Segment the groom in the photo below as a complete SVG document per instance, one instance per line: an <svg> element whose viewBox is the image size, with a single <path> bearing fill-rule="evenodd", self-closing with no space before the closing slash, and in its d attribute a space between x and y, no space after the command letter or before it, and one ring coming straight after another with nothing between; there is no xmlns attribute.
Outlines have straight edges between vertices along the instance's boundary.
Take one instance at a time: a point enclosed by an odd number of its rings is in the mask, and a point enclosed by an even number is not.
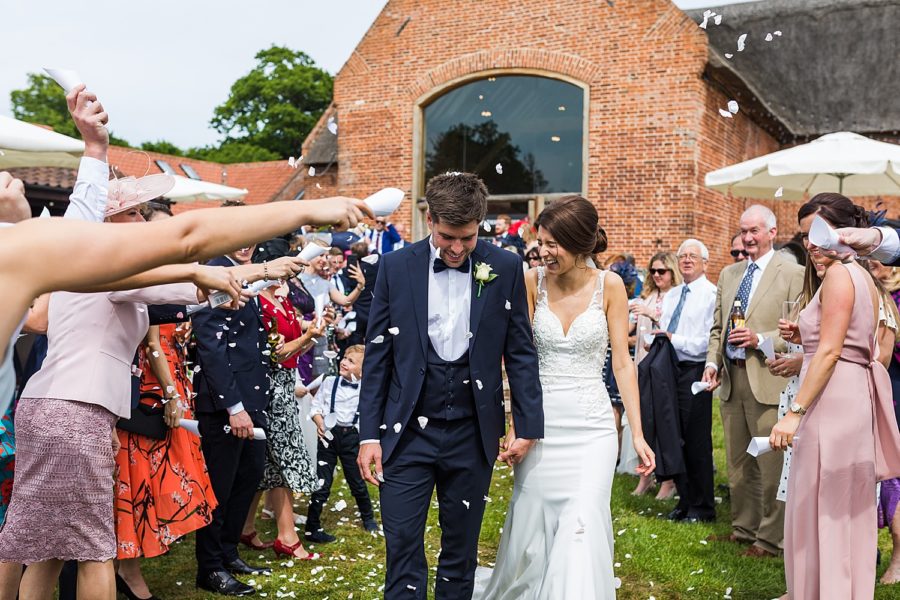
<svg viewBox="0 0 900 600"><path fill-rule="evenodd" d="M521 258L476 238L487 209L487 189L477 176L467 173L449 173L431 178L426 189L430 238L382 256L369 318L360 402L360 449L358 463L364 479L380 487L381 509L387 548L385 598L427 598L428 567L424 549L424 529L433 491L437 487L442 538L435 584L435 599L471 599L479 533L494 464L505 428L504 402L501 363L505 364L511 390L516 440L509 439L499 459L517 464L543 434L542 394L538 376L538 363L528 311Z"/></svg>

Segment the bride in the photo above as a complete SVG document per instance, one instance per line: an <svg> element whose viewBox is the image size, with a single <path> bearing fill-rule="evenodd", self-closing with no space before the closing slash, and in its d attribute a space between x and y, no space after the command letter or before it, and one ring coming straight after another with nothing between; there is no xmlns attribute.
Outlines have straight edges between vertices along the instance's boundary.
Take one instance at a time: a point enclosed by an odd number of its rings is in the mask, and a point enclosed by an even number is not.
<svg viewBox="0 0 900 600"><path fill-rule="evenodd" d="M596 269L591 256L605 250L606 240L593 205L581 196L569 196L555 201L540 214L536 222L541 257L545 265L527 273L526 285L540 363L540 377L544 394L545 436L515 468L514 490L499 546L496 566L480 597L486 600L536 600L614 598L613 539L610 506L611 489L618 450L614 414L602 377L607 346L611 342L613 367L633 434L633 444L640 460L636 473L647 476L655 469L655 457L642 435L636 372L628 351L628 307L624 284L616 274ZM509 448L516 435L511 424L504 447Z"/></svg>

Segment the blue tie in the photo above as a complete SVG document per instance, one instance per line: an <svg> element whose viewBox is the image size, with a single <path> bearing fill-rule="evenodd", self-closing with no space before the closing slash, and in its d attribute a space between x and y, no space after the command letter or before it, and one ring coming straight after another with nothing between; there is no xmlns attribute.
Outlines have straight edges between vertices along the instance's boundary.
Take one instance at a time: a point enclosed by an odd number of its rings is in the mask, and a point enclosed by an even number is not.
<svg viewBox="0 0 900 600"><path fill-rule="evenodd" d="M748 266L744 276L739 286L735 299L741 301L741 307L746 317L749 306L749 298L753 280L753 275L759 267L754 263L751 262ZM727 343L727 351L733 354L737 354L736 358L741 359L745 353L744 349L736 347ZM729 317L728 326L726 332L726 340L731 330L731 321Z"/></svg>
<svg viewBox="0 0 900 600"><path fill-rule="evenodd" d="M674 333L677 329L687 296L690 290L687 284L684 283L678 303L667 327L667 333Z"/></svg>

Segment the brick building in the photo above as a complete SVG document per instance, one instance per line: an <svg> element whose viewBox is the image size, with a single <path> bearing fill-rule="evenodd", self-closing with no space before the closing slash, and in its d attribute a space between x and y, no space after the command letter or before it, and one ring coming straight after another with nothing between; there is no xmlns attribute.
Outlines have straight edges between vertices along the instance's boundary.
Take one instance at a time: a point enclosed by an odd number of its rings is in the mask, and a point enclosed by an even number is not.
<svg viewBox="0 0 900 600"><path fill-rule="evenodd" d="M417 239L425 234L422 204L426 179L434 167L474 170L487 179L493 195L491 212L536 216L543 203L562 193L582 193L597 206L614 251L631 251L642 263L658 250L673 249L686 237L699 237L710 246L714 274L727 263L728 240L746 203L703 187L705 173L844 127L885 139L896 139L897 109L883 106L899 78L866 95L866 104L848 109L846 100L871 65L895 70L889 24L900 14L895 0L771 0L717 9L725 17L719 25L710 17L706 31L698 26L704 11L683 12L667 0L571 0L567 2L484 0L389 0L336 78L333 103L304 145L304 161L317 167L315 179L299 172L308 199L337 193L362 197L388 184L405 189L416 202L405 201L394 220L405 223ZM862 37L849 23L858 23L873 43L852 53L850 69L829 70L829 62L847 61L846 55L815 51L824 35L833 44ZM772 201L780 217L782 239L795 232L796 205ZM718 111L737 99L741 110L731 118L723 118ZM556 98L568 98L567 119L560 122ZM745 51L736 51L739 34L748 33ZM337 137L327 130L329 120L340 124ZM547 148L547 139L558 143L559 152ZM853 120L853 112L875 117ZM781 34L766 42L766 36L777 29ZM561 167L557 154L570 157Z"/></svg>

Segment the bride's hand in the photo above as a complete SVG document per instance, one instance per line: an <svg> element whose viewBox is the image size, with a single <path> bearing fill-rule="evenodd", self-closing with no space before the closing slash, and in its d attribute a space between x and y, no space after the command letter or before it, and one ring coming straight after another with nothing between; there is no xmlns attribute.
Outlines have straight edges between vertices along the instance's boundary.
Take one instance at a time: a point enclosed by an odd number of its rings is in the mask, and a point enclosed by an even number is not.
<svg viewBox="0 0 900 600"><path fill-rule="evenodd" d="M633 438L633 446L641 463L635 469L638 474L643 476L650 475L655 469L655 454L646 442L643 437Z"/></svg>

